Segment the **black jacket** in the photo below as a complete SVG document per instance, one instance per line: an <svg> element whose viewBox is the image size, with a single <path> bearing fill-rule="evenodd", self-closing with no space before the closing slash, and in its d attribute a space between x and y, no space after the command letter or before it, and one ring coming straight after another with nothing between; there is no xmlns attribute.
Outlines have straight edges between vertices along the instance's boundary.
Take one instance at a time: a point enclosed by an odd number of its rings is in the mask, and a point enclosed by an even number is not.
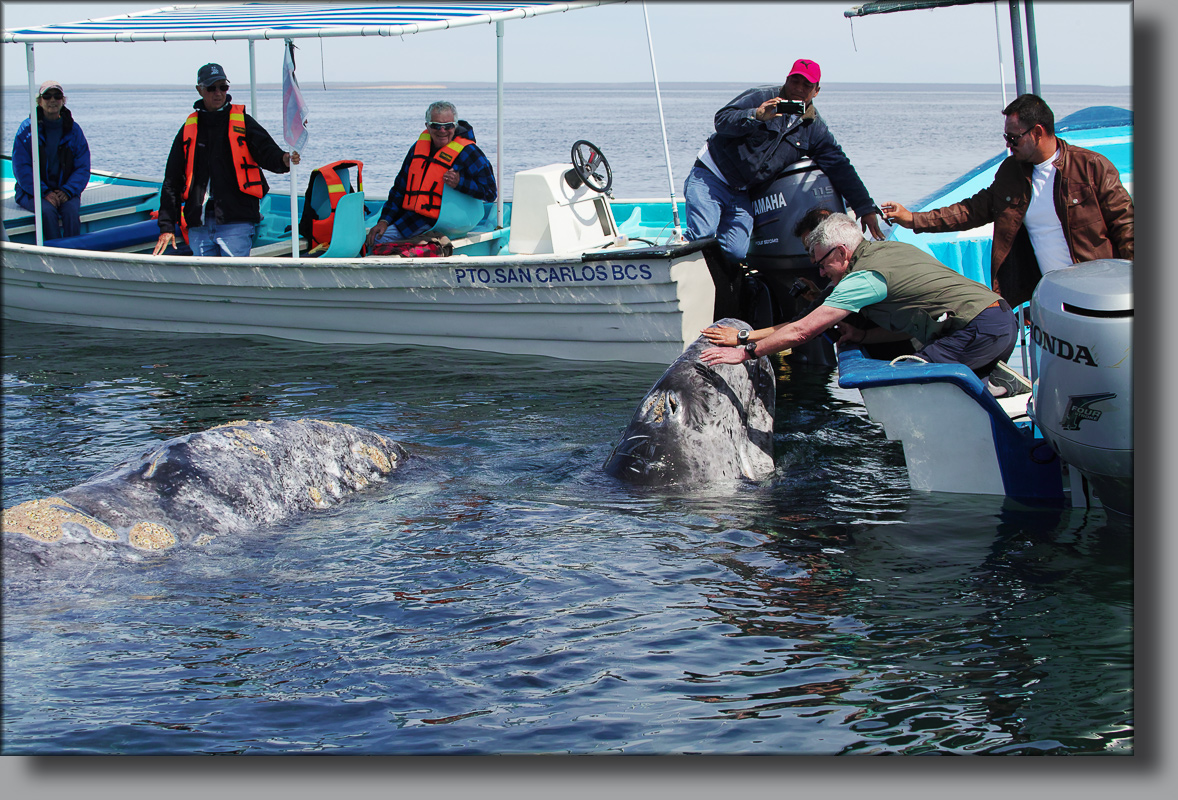
<svg viewBox="0 0 1178 800"><path fill-rule="evenodd" d="M765 101L778 95L782 87L765 86L747 90L717 112L714 119L715 131L708 140L709 152L731 188L755 194L778 178L787 167L804 157L810 157L826 175L839 193L858 216L879 212L868 191L851 163L813 104L790 126L788 117L778 116L766 122L755 120L754 112Z"/></svg>
<svg viewBox="0 0 1178 800"><path fill-rule="evenodd" d="M219 224L234 223L258 223L261 219L259 199L240 191L232 161L228 130L231 97L227 95L225 105L219 110L210 112L205 109L203 99L197 100L194 107L198 114L196 145L197 151L193 172L193 184L183 212L189 227L198 227L202 224L207 189L211 173L214 220ZM186 158L182 125L172 144L161 189L158 220L161 232L172 233L180 218L180 206L185 184ZM259 166L274 173L283 174L289 171L283 160L284 151L257 121L245 114L246 145ZM263 176L263 192L268 192L268 185Z"/></svg>

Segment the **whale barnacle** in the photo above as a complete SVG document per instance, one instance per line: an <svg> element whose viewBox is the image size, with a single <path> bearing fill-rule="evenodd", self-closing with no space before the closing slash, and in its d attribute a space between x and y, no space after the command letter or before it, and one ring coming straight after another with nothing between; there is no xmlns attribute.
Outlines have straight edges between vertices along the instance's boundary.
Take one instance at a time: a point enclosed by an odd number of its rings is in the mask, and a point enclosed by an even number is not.
<svg viewBox="0 0 1178 800"><path fill-rule="evenodd" d="M109 526L81 512L58 496L43 499L28 501L6 510L3 515L3 532L19 533L42 542L50 543L61 540L69 525L77 525L98 539L117 540L118 536Z"/></svg>
<svg viewBox="0 0 1178 800"><path fill-rule="evenodd" d="M153 522L142 521L135 524L128 533L128 539L131 545L141 550L162 550L174 546L177 542L176 538L166 526Z"/></svg>

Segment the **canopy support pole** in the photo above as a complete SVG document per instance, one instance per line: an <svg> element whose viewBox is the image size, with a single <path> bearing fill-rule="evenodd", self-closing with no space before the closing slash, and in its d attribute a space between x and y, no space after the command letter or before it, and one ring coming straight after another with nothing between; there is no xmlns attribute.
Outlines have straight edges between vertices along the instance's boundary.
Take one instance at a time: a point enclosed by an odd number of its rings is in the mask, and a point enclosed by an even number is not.
<svg viewBox="0 0 1178 800"><path fill-rule="evenodd" d="M497 83L496 160L496 196L497 215L496 228L502 228L504 220L504 202L503 197L502 166L504 146L504 49L504 25L503 21L496 21L496 27L497 47L496 51L497 63Z"/></svg>
<svg viewBox="0 0 1178 800"><path fill-rule="evenodd" d="M1042 97L1039 76L1038 64L1037 41L1032 0L1025 0L1029 64L1031 80L1031 90L1033 94Z"/></svg>
<svg viewBox="0 0 1178 800"><path fill-rule="evenodd" d="M255 39L248 39L248 52L250 83L250 102L249 113L256 118L258 114L257 108L256 85L255 43Z"/></svg>
<svg viewBox="0 0 1178 800"><path fill-rule="evenodd" d="M29 93L30 97L31 153L33 184L32 188L34 212L35 242L39 247L45 242L42 227L42 190L40 178L40 154L37 93L37 87L35 81L35 66L34 43L26 43L26 57Z"/></svg>
<svg viewBox="0 0 1178 800"><path fill-rule="evenodd" d="M681 243L685 240L681 232L673 179L669 148L656 65L650 26L646 3L643 1L642 5L646 27L653 78L662 134L669 187L670 199L673 221L673 233L669 243Z"/></svg>
<svg viewBox="0 0 1178 800"><path fill-rule="evenodd" d="M289 179L290 183L289 196L291 228L291 257L295 260L300 259L299 242L299 221L297 204L298 200L296 192L296 174L297 166L292 159L290 166ZM251 94L251 102L254 96L254 40L250 39ZM284 41L284 59L288 52L293 59L293 40L287 37ZM286 110L284 97L284 128Z"/></svg>
<svg viewBox="0 0 1178 800"><path fill-rule="evenodd" d="M1011 26L1012 48L1016 85L1016 96L1020 96L1026 93L1025 66L1023 44L1023 35L1018 0L1009 0Z"/></svg>
<svg viewBox="0 0 1178 800"><path fill-rule="evenodd" d="M1002 96L1002 108L1006 108L1008 104L1007 99L1004 69L1001 42L1001 31L998 7L998 3L994 3L995 20L996 46L998 57L998 62L1000 77L1000 85Z"/></svg>

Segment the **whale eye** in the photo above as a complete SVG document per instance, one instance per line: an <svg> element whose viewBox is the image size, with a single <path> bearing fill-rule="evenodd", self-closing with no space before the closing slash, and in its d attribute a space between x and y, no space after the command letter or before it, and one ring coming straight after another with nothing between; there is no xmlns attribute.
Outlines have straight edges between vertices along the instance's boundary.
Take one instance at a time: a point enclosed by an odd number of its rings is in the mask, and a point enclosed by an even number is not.
<svg viewBox="0 0 1178 800"><path fill-rule="evenodd" d="M668 395L667 400L668 407L671 414L677 414L679 407L679 402L675 396Z"/></svg>

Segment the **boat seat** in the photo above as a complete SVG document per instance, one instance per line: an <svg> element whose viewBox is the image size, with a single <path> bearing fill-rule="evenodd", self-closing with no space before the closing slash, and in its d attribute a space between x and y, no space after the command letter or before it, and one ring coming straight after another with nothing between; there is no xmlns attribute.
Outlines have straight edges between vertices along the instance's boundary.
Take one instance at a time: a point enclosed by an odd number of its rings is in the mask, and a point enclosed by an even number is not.
<svg viewBox="0 0 1178 800"><path fill-rule="evenodd" d="M442 201L437 222L422 235L439 234L453 239L461 237L474 230L487 216L495 204L486 202L446 185L443 188Z"/></svg>
<svg viewBox="0 0 1178 800"><path fill-rule="evenodd" d="M327 249L319 258L354 258L358 257L364 244L367 232L365 221L365 198L362 192L352 192L343 196L337 204L333 222L331 238Z"/></svg>

